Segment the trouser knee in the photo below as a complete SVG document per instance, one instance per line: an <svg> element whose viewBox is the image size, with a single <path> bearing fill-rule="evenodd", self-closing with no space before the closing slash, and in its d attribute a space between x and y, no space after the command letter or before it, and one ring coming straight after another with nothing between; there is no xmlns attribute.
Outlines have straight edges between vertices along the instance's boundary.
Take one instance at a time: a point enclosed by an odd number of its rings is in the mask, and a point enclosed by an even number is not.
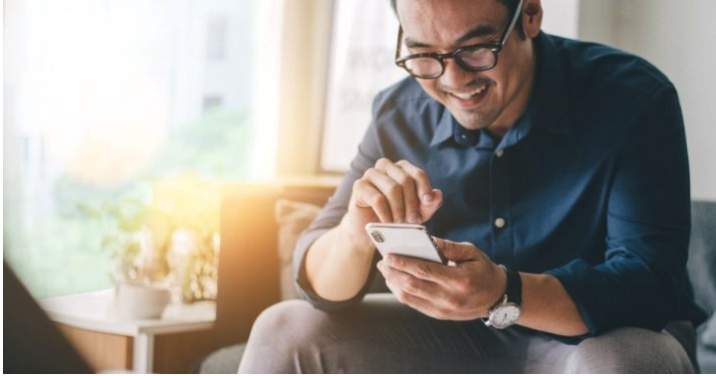
<svg viewBox="0 0 716 376"><path fill-rule="evenodd" d="M693 373L694 369L688 356L679 342L668 334L637 328L620 328L596 337L589 338L583 341L575 347L569 357L567 368L567 372L574 373Z"/></svg>
<svg viewBox="0 0 716 376"><path fill-rule="evenodd" d="M296 373L301 371L298 367L306 363L299 361L308 347L325 342L325 329L328 317L326 313L315 309L305 301L297 300L292 300L279 303L270 307L260 314L253 326L247 346L241 361L240 372L253 373Z"/></svg>

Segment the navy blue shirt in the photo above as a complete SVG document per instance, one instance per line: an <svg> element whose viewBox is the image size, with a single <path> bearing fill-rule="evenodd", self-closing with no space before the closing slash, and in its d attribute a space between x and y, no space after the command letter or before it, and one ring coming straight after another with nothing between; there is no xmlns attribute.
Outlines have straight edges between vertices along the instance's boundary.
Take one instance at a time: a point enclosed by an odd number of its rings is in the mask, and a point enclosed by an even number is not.
<svg viewBox="0 0 716 376"><path fill-rule="evenodd" d="M342 308L359 302L364 292L347 302L326 302L310 290L303 267L305 252L314 240L338 224L347 210L353 182L383 157L396 161L404 159L427 171L434 187L443 190L444 204L426 224L431 234L454 241L472 243L496 262L522 272L551 274L560 280L574 301L592 336L616 327L629 326L661 330L669 320L689 320L698 326L706 316L694 303L686 268L690 226L690 199L689 168L682 115L675 87L662 73L641 58L605 46L540 34L534 41L537 54L536 82L526 111L501 140L484 131L471 131L460 126L446 108L428 96L413 78L408 78L380 93L374 101L373 120L340 187L298 243L295 258L295 277L306 298L319 308L329 310Z"/></svg>

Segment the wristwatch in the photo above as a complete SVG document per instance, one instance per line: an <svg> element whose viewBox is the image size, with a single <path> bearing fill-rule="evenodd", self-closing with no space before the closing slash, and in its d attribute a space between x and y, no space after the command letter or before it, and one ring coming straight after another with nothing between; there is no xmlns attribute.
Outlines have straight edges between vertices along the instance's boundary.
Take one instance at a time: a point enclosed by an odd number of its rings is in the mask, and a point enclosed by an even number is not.
<svg viewBox="0 0 716 376"><path fill-rule="evenodd" d="M522 285L521 278L518 272L514 271L503 265L498 265L504 269L507 275L507 285L505 295L488 311L488 319L484 321L486 326L490 326L499 329L504 329L516 323L521 315L521 301Z"/></svg>

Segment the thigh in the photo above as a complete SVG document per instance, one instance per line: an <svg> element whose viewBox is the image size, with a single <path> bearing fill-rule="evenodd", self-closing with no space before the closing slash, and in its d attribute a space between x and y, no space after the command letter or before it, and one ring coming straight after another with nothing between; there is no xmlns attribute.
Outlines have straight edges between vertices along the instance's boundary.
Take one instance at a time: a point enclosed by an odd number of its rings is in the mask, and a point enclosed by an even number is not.
<svg viewBox="0 0 716 376"><path fill-rule="evenodd" d="M354 308L340 312L328 313L314 309L304 302L283 303L262 314L252 332L241 368L241 372L384 373L500 373L504 372L519 373L528 370L553 370L549 362L535 368L534 364L541 364L541 356L528 356L528 351L547 353L555 343L531 331L515 327L500 331L488 328L479 320L459 322L432 319L400 303L390 294L367 295L363 302Z"/></svg>
<svg viewBox="0 0 716 376"><path fill-rule="evenodd" d="M688 373L693 371L693 366L680 343L666 331L660 333L636 328L622 328L585 340L578 345L566 345L533 331L518 327L499 330L488 328L479 320L459 322L432 319L400 303L390 294L370 294L357 306L341 312L329 313L315 309L305 301L284 302L270 308L261 314L253 328L239 371L250 373L464 373L568 373L582 372L597 373L620 372L660 373L670 371Z"/></svg>

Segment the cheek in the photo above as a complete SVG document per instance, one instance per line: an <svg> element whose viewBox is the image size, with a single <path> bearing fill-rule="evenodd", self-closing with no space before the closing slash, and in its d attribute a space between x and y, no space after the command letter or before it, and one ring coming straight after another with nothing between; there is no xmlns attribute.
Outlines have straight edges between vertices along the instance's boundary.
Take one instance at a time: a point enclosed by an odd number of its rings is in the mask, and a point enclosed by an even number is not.
<svg viewBox="0 0 716 376"><path fill-rule="evenodd" d="M496 68L489 72L489 75L485 75L485 78L487 78L492 82L490 90L489 97L494 98L500 98L504 96L506 92L510 90L509 88L512 83L512 79L508 73L507 75L507 70L499 70Z"/></svg>
<svg viewBox="0 0 716 376"><path fill-rule="evenodd" d="M437 90L438 85L437 84L438 80L428 80L418 79L418 82L425 92L435 99L439 101L440 99L439 94L440 96L438 89Z"/></svg>

